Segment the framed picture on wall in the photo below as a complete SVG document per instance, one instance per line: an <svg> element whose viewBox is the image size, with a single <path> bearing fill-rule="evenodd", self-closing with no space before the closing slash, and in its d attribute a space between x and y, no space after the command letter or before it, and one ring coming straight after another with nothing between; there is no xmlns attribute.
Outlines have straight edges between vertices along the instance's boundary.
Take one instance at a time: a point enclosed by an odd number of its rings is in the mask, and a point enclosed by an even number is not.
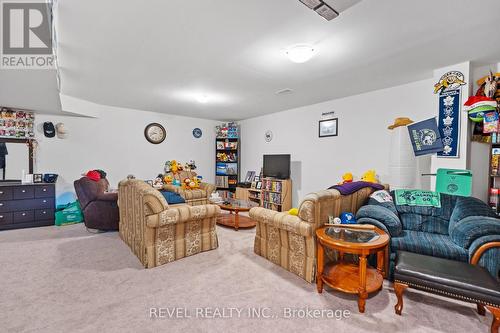
<svg viewBox="0 0 500 333"><path fill-rule="evenodd" d="M332 118L334 119L320 120L319 123L319 137L323 137L338 136L338 118Z"/></svg>
<svg viewBox="0 0 500 333"><path fill-rule="evenodd" d="M255 175L255 171L248 171L245 179L245 183L249 183L253 181Z"/></svg>

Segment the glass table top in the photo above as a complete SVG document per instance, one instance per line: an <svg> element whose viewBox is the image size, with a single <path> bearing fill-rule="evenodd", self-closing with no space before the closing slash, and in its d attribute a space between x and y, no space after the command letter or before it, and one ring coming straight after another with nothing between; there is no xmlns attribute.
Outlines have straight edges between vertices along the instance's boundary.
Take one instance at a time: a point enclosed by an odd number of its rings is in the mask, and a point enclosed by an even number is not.
<svg viewBox="0 0 500 333"><path fill-rule="evenodd" d="M325 234L329 237L334 240L338 240L347 242L352 243L367 243L372 242L376 240L380 237L378 233L374 231L368 230L360 230L344 228L329 227L325 229Z"/></svg>
<svg viewBox="0 0 500 333"><path fill-rule="evenodd" d="M259 204L255 202L247 200L233 199L224 199L224 201L216 204L221 206L225 206L237 208L248 209L259 206Z"/></svg>

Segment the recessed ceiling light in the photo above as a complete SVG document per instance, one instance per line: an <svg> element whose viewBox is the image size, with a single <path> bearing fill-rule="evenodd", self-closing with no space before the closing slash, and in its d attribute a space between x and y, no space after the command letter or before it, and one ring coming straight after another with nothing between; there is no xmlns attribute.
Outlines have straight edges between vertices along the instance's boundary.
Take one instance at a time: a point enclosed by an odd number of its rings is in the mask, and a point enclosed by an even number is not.
<svg viewBox="0 0 500 333"><path fill-rule="evenodd" d="M200 94L196 96L196 100L200 103L206 104L209 100L209 96L205 94Z"/></svg>
<svg viewBox="0 0 500 333"><path fill-rule="evenodd" d="M290 61L294 62L295 63L304 63L310 60L313 56L315 51L313 47L309 45L303 44L299 45L296 45L292 47L289 48L286 52L286 54Z"/></svg>

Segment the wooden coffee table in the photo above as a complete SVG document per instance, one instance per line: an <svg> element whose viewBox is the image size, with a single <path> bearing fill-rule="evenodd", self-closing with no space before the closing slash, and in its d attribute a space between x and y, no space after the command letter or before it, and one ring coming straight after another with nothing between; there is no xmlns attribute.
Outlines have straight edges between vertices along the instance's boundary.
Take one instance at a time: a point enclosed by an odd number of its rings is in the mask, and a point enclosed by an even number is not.
<svg viewBox="0 0 500 333"><path fill-rule="evenodd" d="M218 224L230 227L233 227L236 231L240 228L251 228L256 226L256 222L248 217L239 215L240 212L248 212L251 208L259 206L254 202L246 200L234 199L226 199L225 202L216 204L223 210L229 211L229 214L225 214L218 217L217 222Z"/></svg>
<svg viewBox="0 0 500 333"><path fill-rule="evenodd" d="M322 293L324 283L336 290L347 293L358 294L358 309L362 314L365 310L365 305L368 294L376 291L382 288L383 279L387 274L389 236L382 230L374 227L370 230L350 229L342 227L327 226L316 230L317 242L317 275L316 277L318 293ZM324 265L324 248L328 248L339 252L339 261L331 264ZM344 260L344 253L356 254L359 258L359 264L355 264ZM377 253L377 268L372 268L367 265L367 256Z"/></svg>

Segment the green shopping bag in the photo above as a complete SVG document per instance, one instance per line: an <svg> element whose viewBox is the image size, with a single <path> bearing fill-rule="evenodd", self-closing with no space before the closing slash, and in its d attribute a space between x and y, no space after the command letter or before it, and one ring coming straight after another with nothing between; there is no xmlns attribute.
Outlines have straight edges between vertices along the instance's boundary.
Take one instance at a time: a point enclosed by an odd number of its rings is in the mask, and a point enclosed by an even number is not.
<svg viewBox="0 0 500 333"><path fill-rule="evenodd" d="M63 205L59 205L56 207L55 220L55 225L59 226L69 224L79 223L83 222L83 216L81 208L79 203L80 202L77 201Z"/></svg>
<svg viewBox="0 0 500 333"><path fill-rule="evenodd" d="M453 169L449 169L441 168L437 170L436 181L436 192L454 195L465 196L470 196L472 192L472 172L469 170Z"/></svg>

